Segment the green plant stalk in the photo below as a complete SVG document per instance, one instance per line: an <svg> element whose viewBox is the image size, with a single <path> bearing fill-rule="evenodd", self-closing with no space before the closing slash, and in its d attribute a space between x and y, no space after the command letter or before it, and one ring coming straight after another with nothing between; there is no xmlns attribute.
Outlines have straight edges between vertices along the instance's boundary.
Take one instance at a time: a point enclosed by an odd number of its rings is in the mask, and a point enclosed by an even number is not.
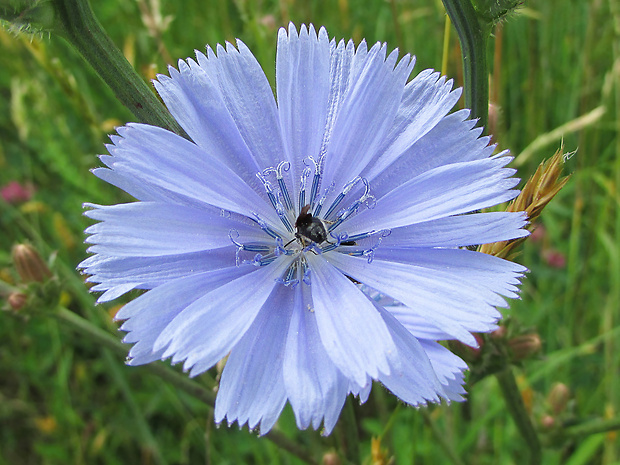
<svg viewBox="0 0 620 465"><path fill-rule="evenodd" d="M100 328L90 322L86 319L63 307L59 307L52 314L63 322L68 324L70 328L79 333L98 343L102 346L124 357L127 355L127 345L122 343L115 337L107 331ZM185 391L207 404L213 406L215 402L215 393L185 376L157 363L145 365L143 368L156 375L175 386Z"/></svg>
<svg viewBox="0 0 620 465"><path fill-rule="evenodd" d="M465 106L472 110L471 116L479 119L479 125L483 126L485 133L488 120L488 103L489 99L487 49L488 40L493 26L478 16L470 0L442 0L448 15L458 33L463 58ZM517 386L512 369L508 366L496 375L508 409L520 432L530 450L530 465L536 465L541 462L541 447L539 438L530 419Z"/></svg>
<svg viewBox="0 0 620 465"><path fill-rule="evenodd" d="M495 375L499 383L507 408L527 446L530 454L528 464L533 465L540 465L542 458L542 453L540 441L527 412L523 399L519 390L511 367L507 366L506 368Z"/></svg>
<svg viewBox="0 0 620 465"><path fill-rule="evenodd" d="M352 402L354 401L349 395L345 402L338 425L337 430L341 445L341 449L347 464L356 465L361 463L360 456L360 446L357 422Z"/></svg>
<svg viewBox="0 0 620 465"><path fill-rule="evenodd" d="M126 378L127 374L120 369L117 361L109 349L103 349L102 353L111 376L123 395L124 401L132 413L134 424L141 438L142 442L146 447L150 453L154 462L159 465L168 465L163 455L143 413L140 409L136 401Z"/></svg>
<svg viewBox="0 0 620 465"><path fill-rule="evenodd" d="M109 37L95 17L88 0L52 0L55 12L55 26L53 32L67 40L86 60L113 91L118 99L135 115L137 121L165 128L185 137L185 133L142 77L138 74Z"/></svg>
<svg viewBox="0 0 620 465"><path fill-rule="evenodd" d="M566 427L563 431L563 433L566 437L577 438L581 439L589 435L620 430L620 417L608 419L597 419Z"/></svg>
<svg viewBox="0 0 620 465"><path fill-rule="evenodd" d="M108 332L96 326L75 313L63 307L58 307L52 314L82 335L86 335L91 341L95 341L103 347L123 356L127 355L127 346ZM163 380L195 397L211 407L215 405L215 393L192 380L185 375L176 372L168 367L158 363L151 363L141 367ZM277 431L272 431L264 436L281 449L285 450L311 465L318 465L310 452L301 446Z"/></svg>
<svg viewBox="0 0 620 465"><path fill-rule="evenodd" d="M442 0L447 13L457 32L461 46L463 61L465 107L471 109L471 117L479 119L479 126L483 127L485 132L488 121L488 104L489 94L487 52L487 44L491 29L490 25L484 26L479 19L470 0Z"/></svg>
<svg viewBox="0 0 620 465"><path fill-rule="evenodd" d="M459 458L458 454L446 438L445 432L441 431L436 425L427 409L422 408L420 411L427 425L431 430L433 436L446 456L451 464L456 465L464 465L464 462Z"/></svg>

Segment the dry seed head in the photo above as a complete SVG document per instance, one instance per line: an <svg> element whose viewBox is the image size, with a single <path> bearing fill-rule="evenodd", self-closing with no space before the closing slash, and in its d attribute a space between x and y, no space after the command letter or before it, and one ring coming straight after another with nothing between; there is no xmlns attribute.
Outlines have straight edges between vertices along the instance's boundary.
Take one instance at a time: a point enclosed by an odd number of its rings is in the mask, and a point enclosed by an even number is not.
<svg viewBox="0 0 620 465"><path fill-rule="evenodd" d="M550 159L541 163L535 173L527 182L520 193L507 207L505 211L512 212L525 211L529 222L527 229L530 230L534 221L538 218L545 207L564 186L571 176L560 177L565 157L562 146ZM514 249L527 238L519 238L513 240L481 245L478 250L481 252L500 257L510 259Z"/></svg>

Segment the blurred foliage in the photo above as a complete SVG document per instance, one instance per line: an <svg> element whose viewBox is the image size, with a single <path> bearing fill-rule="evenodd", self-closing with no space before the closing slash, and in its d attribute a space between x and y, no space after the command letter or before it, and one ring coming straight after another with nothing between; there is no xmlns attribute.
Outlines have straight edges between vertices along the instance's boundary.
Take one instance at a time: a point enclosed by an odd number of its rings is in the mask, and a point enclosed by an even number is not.
<svg viewBox="0 0 620 465"><path fill-rule="evenodd" d="M531 0L497 28L490 43L491 85L490 127L501 150L508 148L516 155L522 179L532 175L541 159L552 156L562 139L567 150L578 152L566 162L565 173L573 172L572 179L545 211L533 238L527 241L518 260L532 270L523 286L522 300L512 304L510 322L538 332L544 345L538 359L523 362L518 380L528 409L543 432L585 418L617 418L620 405L618 327L620 295L620 141L618 134L620 95L620 1ZM0 464L289 464L302 463L267 441L238 428L214 427L210 408L138 368L129 368L115 355L42 313L28 316L9 310L0 314ZM68 44L53 36L32 36L0 29L0 188L14 181L35 187L31 198L11 204L0 200L0 279L13 286L19 280L9 260L13 244L27 241L39 251L59 277L61 303L112 332L115 306L96 306L74 267L86 256L82 232L88 223L81 213L82 202L112 204L130 199L90 174L112 130L132 117ZM416 69L441 68L445 18L440 0L307 0L183 0L101 0L91 3L101 23L139 73L150 80L173 61L193 55L193 50L240 38L252 49L273 83L276 31L290 21L326 26L331 36L387 42L393 48L418 55ZM355 406L366 464L373 457L395 457L395 464L449 463L440 439L465 463L498 464L524 463L525 452L493 378L484 379L470 388L469 403L429 408L426 414L401 406L377 385L365 406ZM620 447L614 432L567 440L549 434L543 458L544 464L611 464L620 461ZM298 432L288 407L276 428L320 454L334 451L340 440L339 433L323 439L317 431ZM460 53L455 33L449 39L446 73L462 86ZM564 383L570 395L560 413L546 399L556 383ZM539 142L521 164L517 156L535 140ZM600 108L585 124L573 121ZM371 446L372 435L383 440Z"/></svg>

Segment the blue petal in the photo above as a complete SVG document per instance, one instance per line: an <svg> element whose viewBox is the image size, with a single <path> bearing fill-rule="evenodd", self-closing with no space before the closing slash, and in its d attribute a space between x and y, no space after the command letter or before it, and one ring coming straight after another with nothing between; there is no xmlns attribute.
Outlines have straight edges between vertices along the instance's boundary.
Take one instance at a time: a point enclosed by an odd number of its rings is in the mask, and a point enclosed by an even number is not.
<svg viewBox="0 0 620 465"><path fill-rule="evenodd" d="M330 86L326 125L324 131L321 149L318 154L310 154L313 156L323 156L331 138L336 120L345 96L350 84L349 80L352 68L356 62L358 65L363 62L366 56L366 43L362 40L356 51L354 42L350 39L346 44L342 39L336 46L334 41L330 42L330 74L329 78Z"/></svg>
<svg viewBox="0 0 620 465"><path fill-rule="evenodd" d="M389 373L387 355L395 350L394 344L386 327L375 308L355 285L321 257L306 255L311 271L311 279L312 303L322 343L331 359L346 377L354 379L359 385L364 385L367 375L374 378L378 377L378 372Z"/></svg>
<svg viewBox="0 0 620 465"><path fill-rule="evenodd" d="M163 354L164 348L154 351L154 343L164 329L180 312L207 293L231 280L236 279L253 270L249 267L239 267L235 267L195 274L187 277L179 278L156 288L135 299L121 308L114 318L118 320L126 320L120 329L128 332L124 339L125 343L135 343L129 353L131 365L137 365L164 358Z"/></svg>
<svg viewBox="0 0 620 465"><path fill-rule="evenodd" d="M159 256L201 251L231 245L230 233L232 229L246 240L255 242L267 239L266 234L256 225L249 225L212 211L168 203L152 202L135 202L135 203L106 206L85 204L94 209L84 212L87 217L103 222L91 226L84 231L91 236L86 239L87 243L96 244L88 249L89 252L118 257L129 256Z"/></svg>
<svg viewBox="0 0 620 465"><path fill-rule="evenodd" d="M284 160L285 152L280 129L276 104L271 87L262 69L251 52L243 42L237 40L238 50L228 42L225 49L222 45L217 45L217 57L211 48L207 48L207 56L197 52L197 60L201 67L219 88L228 109L245 143L253 155L257 165L263 169L276 166L279 162Z"/></svg>
<svg viewBox="0 0 620 465"><path fill-rule="evenodd" d="M489 158L493 155L495 146L489 145L491 137L480 137L482 128L475 128L476 121L466 120L469 115L469 110L461 110L444 117L437 125L396 158L393 163L371 177L367 177L371 184L373 193L377 198L381 197L391 190L429 170L450 164Z"/></svg>
<svg viewBox="0 0 620 465"><path fill-rule="evenodd" d="M197 273L228 267L235 262L235 246L231 246L208 251L166 256L164 260L161 256L151 257L113 257L102 260L91 260L99 256L92 257L79 264L86 274L91 275L86 282L102 283L93 287L90 291L103 291L117 289L122 290L116 297L112 297L104 295L99 298L99 302L111 300L132 289L151 289L175 279Z"/></svg>
<svg viewBox="0 0 620 465"><path fill-rule="evenodd" d="M492 266L485 270L485 259L495 257L486 256L470 268L464 268L466 273L458 271L451 273L448 267L441 270L435 268L429 258L438 252L440 260L444 252L470 252L465 250L422 249L415 252L419 254L419 264L412 259L413 264L382 260L377 255L382 248L378 248L372 264L366 259L335 253L329 253L329 261L347 275L399 301L430 322L433 327L440 328L448 334L467 343L475 345L475 340L470 332L475 331L482 332L496 329L495 322L502 316L493 306L506 304L496 293L509 293L514 283L518 281L519 272L508 269L502 274L496 277L492 272L498 267ZM390 252L390 259L394 260L410 252L410 249L399 249ZM477 274L484 279L472 287L468 280ZM475 260L475 252L471 252L471 260ZM495 289L496 284L503 286ZM501 259L495 259L499 262L504 263Z"/></svg>
<svg viewBox="0 0 620 465"><path fill-rule="evenodd" d="M459 283L464 296L470 293L472 297L477 295L484 298L491 304L503 307L507 305L503 299L494 298L495 293L510 298L518 298L520 279L527 270L522 265L486 254L464 249L408 249L381 247L375 251L375 258L407 264L426 269L429 274L447 282Z"/></svg>
<svg viewBox="0 0 620 465"><path fill-rule="evenodd" d="M367 377L365 381L362 385L357 384L354 380L349 380L349 392L354 396L358 397L360 404L364 404L368 400L370 393L372 389L372 378Z"/></svg>
<svg viewBox="0 0 620 465"><path fill-rule="evenodd" d="M424 70L406 85L402 99L392 127L384 139L383 143L365 176L369 179L373 179L439 123L456 103L461 95L460 88L452 92L452 81L445 82L445 78L432 70Z"/></svg>
<svg viewBox="0 0 620 465"><path fill-rule="evenodd" d="M437 342L423 339L418 339L422 347L429 358L432 366L440 382L443 386L444 395L447 400L456 401L461 401L465 399L461 396L467 392L463 389L464 379L464 371L467 370L467 365L464 361Z"/></svg>
<svg viewBox="0 0 620 465"><path fill-rule="evenodd" d="M396 351L391 355L390 362L391 369L389 373L380 375L378 379L384 386L406 403L413 405L425 404L429 401L438 402L439 396L447 397L427 355L419 341L410 333L393 317L386 310L377 307L389 330L396 346Z"/></svg>
<svg viewBox="0 0 620 465"><path fill-rule="evenodd" d="M308 308L312 301L306 285L298 285L295 289L295 297L284 357L284 381L288 398L294 411L298 428L307 429L311 423L316 430L324 418L325 434L330 434L335 425L347 395L348 381L330 359L321 341L315 315Z"/></svg>
<svg viewBox="0 0 620 465"><path fill-rule="evenodd" d="M265 219L270 218L274 223L279 221L272 207L243 180L228 167L196 145L173 133L157 127L138 124L131 124L117 130L123 138L118 140L115 145L108 146L111 156L102 156L101 160L113 171L106 173L105 180L115 185L126 187L128 180L132 180L131 185L137 186L137 192L132 189L126 191L132 195L136 195L147 186L150 190L151 198L165 202L179 203L200 208L206 204L251 217L253 212L257 212ZM95 170L95 174L101 177L102 169ZM120 177L121 183L116 182Z"/></svg>
<svg viewBox="0 0 620 465"><path fill-rule="evenodd" d="M335 196L340 188L360 174L378 150L385 136L392 125L402 97L406 80L411 71L411 59L407 56L395 67L398 56L397 49L385 59L386 47L376 44L369 52L359 70L354 68L351 73L349 86L334 123L333 133L327 147L324 171L324 185L329 187L332 183L338 188L330 195Z"/></svg>
<svg viewBox="0 0 620 465"><path fill-rule="evenodd" d="M423 316L419 314L413 309L404 305L394 305L383 307L392 315L414 336L419 339L438 340L449 340L454 338L454 336L445 332L436 325L430 322Z"/></svg>
<svg viewBox="0 0 620 465"><path fill-rule="evenodd" d="M276 63L276 78L279 119L291 167L291 176L293 183L298 184L304 166L303 161L307 156L319 154L326 124L327 111L331 85L330 78L330 48L329 39L324 28L320 29L318 37L312 25L309 29L302 25L298 36L295 26L290 24L288 32L283 28L279 29Z"/></svg>
<svg viewBox="0 0 620 465"><path fill-rule="evenodd" d="M293 290L281 285L276 287L247 331L231 351L222 374L215 407L215 420L218 424L226 417L229 425L236 421L241 426L248 422L249 429L253 429L260 424L260 435L265 434L271 429L285 405L286 399L282 369L287 336L293 303Z"/></svg>
<svg viewBox="0 0 620 465"><path fill-rule="evenodd" d="M282 257L271 264L227 283L211 291L183 310L161 333L154 345L155 351L168 346L164 356L172 356L173 364L183 360L185 370L191 369L191 376L196 375L208 369L227 354L245 333L276 285L275 279L280 277L292 260L288 257Z"/></svg>
<svg viewBox="0 0 620 465"><path fill-rule="evenodd" d="M345 223L348 234L355 234L365 232L371 229L384 229L395 228L455 215L493 206L511 199L518 195L518 191L510 189L518 183L518 179L509 177L514 174L514 170L502 167L510 162L511 157L498 157L443 166L426 172L402 184L377 200L375 208L364 210Z"/></svg>
<svg viewBox="0 0 620 465"><path fill-rule="evenodd" d="M262 188L257 181L255 174L265 168L259 165L246 144L227 106L219 85L210 75L192 59L187 62L179 61L179 71L169 66L170 76L158 75L158 81L154 81L154 85L170 111L194 142L215 158L233 170L242 178L260 192ZM197 52L198 56L205 56Z"/></svg>
<svg viewBox="0 0 620 465"><path fill-rule="evenodd" d="M382 244L395 247L459 247L497 242L526 236L530 233L523 228L527 225L527 215L523 212L489 212L447 217L392 229L389 236L383 238Z"/></svg>
<svg viewBox="0 0 620 465"><path fill-rule="evenodd" d="M452 339L452 336L439 329L438 327L433 325L427 320L408 307L364 284L359 286L362 291L378 306L385 308L391 314L410 332L418 339L443 340Z"/></svg>

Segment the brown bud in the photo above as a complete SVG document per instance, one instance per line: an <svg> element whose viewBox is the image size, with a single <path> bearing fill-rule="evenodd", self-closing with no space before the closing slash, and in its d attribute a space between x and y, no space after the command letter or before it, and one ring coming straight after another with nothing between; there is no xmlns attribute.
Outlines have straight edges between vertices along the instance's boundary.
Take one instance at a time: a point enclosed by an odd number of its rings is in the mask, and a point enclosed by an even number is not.
<svg viewBox="0 0 620 465"><path fill-rule="evenodd" d="M51 277L51 272L36 250L31 246L27 244L18 244L12 247L12 257L14 265L21 279L24 283L35 282L43 282Z"/></svg>
<svg viewBox="0 0 620 465"><path fill-rule="evenodd" d="M13 310L17 311L24 307L26 303L28 298L26 294L19 292L13 292L8 296L7 301L9 305Z"/></svg>
<svg viewBox="0 0 620 465"><path fill-rule="evenodd" d="M540 351L542 347L542 343L539 335L535 333L531 334L526 334L518 336L508 341L508 345L512 352L514 361L518 361L528 358Z"/></svg>
<svg viewBox="0 0 620 465"><path fill-rule="evenodd" d="M490 333L491 338L496 340L500 340L506 337L507 331L506 327L504 326L499 326L496 330Z"/></svg>
<svg viewBox="0 0 620 465"><path fill-rule="evenodd" d="M555 419L553 416L547 415L543 415L540 421L542 428L547 430L552 429L555 425Z"/></svg>
<svg viewBox="0 0 620 465"><path fill-rule="evenodd" d="M462 358L467 362L471 363L481 358L481 351L484 345L484 339L480 335L476 333L472 333L478 344L478 347L472 347L461 342L457 340L452 340L448 342L449 347L451 351Z"/></svg>
<svg viewBox="0 0 620 465"><path fill-rule="evenodd" d="M554 414L560 414L566 407L570 398L570 390L565 384L561 383L555 383L552 388L548 395L547 400Z"/></svg>
<svg viewBox="0 0 620 465"><path fill-rule="evenodd" d="M328 452L323 455L322 461L322 465L341 465L342 462L341 462L340 458L337 453L333 452Z"/></svg>

